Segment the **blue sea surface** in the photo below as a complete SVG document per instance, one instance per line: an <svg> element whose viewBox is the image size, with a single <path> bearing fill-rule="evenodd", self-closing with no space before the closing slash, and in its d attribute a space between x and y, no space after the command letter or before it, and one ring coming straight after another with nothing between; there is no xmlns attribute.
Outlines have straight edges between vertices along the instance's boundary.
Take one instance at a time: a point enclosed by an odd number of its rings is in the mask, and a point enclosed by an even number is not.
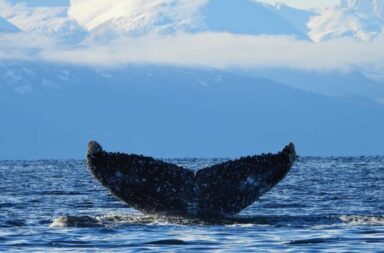
<svg viewBox="0 0 384 253"><path fill-rule="evenodd" d="M170 252L209 251L238 252L384 252L384 157L361 157L359 158L300 158L285 179L251 206L235 217L222 220L201 221L197 219L169 218L144 215L130 208L124 203L116 199L89 174L84 161L71 160L63 161L50 160L32 161L0 161L0 251L15 252L155 252L163 251ZM194 170L223 161L222 159L175 159L170 161Z"/></svg>

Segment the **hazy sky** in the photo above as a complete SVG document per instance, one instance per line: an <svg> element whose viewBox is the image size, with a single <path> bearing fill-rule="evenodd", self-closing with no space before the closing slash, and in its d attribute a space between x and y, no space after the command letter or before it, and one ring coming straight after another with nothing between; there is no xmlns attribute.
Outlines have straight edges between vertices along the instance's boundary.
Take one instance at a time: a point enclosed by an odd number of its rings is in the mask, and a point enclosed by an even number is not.
<svg viewBox="0 0 384 253"><path fill-rule="evenodd" d="M259 1L266 2L270 2L274 3L275 2L279 2L287 4L287 5L295 7L304 9L317 8L322 8L331 6L335 5L338 1L339 0L257 0Z"/></svg>
<svg viewBox="0 0 384 253"><path fill-rule="evenodd" d="M69 5L70 0L7 0L7 2L14 3L14 4L19 3L25 3L29 5L30 6L64 6Z"/></svg>
<svg viewBox="0 0 384 253"><path fill-rule="evenodd" d="M338 0L260 0L258 1L269 2L282 2L288 4L288 5L300 8L314 8L331 6L335 4ZM32 6L64 6L69 4L69 0L9 0L9 2L16 3L24 2ZM229 0L225 0L223 1L227 1Z"/></svg>

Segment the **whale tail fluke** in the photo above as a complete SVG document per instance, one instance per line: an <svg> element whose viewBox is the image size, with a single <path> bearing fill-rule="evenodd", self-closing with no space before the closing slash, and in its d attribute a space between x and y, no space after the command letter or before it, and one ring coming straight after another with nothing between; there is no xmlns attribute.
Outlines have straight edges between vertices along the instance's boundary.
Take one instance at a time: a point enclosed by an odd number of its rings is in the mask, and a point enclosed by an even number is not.
<svg viewBox="0 0 384 253"><path fill-rule="evenodd" d="M294 144L290 143L280 153L244 157L208 167L200 170L195 173L179 166L149 157L118 153L110 153L103 151L102 146L93 140L88 144L87 163L92 175L115 195L131 206L146 213L188 216L213 216L217 215L228 216L234 215L247 207L284 178L289 171L297 157Z"/></svg>

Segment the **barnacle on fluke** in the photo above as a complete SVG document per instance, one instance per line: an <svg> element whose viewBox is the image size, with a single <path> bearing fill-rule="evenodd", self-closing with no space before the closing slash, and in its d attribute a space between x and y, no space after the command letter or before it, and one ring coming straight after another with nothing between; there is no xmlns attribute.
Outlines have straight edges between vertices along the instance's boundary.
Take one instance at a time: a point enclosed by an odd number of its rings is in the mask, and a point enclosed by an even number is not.
<svg viewBox="0 0 384 253"><path fill-rule="evenodd" d="M130 154L114 153L105 152L97 142L91 141L88 145L87 161L88 167L93 175L107 188L116 196L127 203L128 205L145 213L168 215L193 216L223 216L234 215L250 205L262 195L283 179L290 169L297 157L293 143L288 145L280 152L276 154L265 154L257 156L246 157L205 168L195 172L170 163L165 162L149 157Z"/></svg>

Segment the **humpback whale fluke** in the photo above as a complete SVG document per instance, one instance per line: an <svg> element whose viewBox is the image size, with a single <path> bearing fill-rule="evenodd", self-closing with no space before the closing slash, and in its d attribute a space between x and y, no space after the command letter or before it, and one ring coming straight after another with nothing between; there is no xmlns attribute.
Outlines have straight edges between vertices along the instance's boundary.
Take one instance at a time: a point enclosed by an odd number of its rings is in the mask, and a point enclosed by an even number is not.
<svg viewBox="0 0 384 253"><path fill-rule="evenodd" d="M194 172L176 165L140 155L105 152L97 142L92 141L88 144L87 161L88 167L95 178L113 194L134 208L146 213L170 215L191 216L210 216L214 215L229 216L234 215L250 205L266 192L283 179L290 169L297 157L294 144L290 143L280 152L276 154L264 154L256 156L249 156L219 164Z"/></svg>

